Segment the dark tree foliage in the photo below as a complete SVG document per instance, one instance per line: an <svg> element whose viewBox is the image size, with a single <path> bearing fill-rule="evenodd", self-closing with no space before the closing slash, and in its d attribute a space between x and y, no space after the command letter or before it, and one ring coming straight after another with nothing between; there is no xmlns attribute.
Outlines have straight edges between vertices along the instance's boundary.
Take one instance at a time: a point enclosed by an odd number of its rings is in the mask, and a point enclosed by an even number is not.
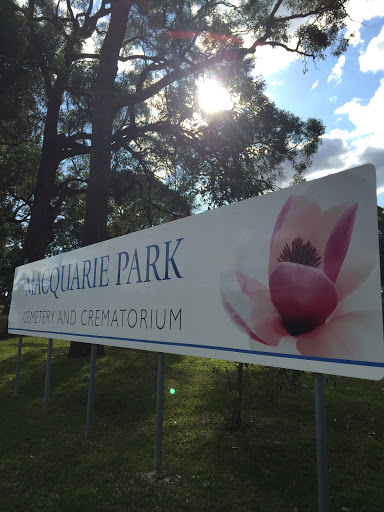
<svg viewBox="0 0 384 512"><path fill-rule="evenodd" d="M313 119L304 124L298 119L273 107L257 88L257 81L251 79L252 59L260 45L281 46L306 58L322 58L330 47L338 55L345 47L346 42L340 34L346 15L343 1L328 3L311 0L298 2L282 1L245 1L235 5L224 2L174 3L163 1L131 2L117 0L111 3L111 19L98 55L99 67L95 87L95 95L90 172L85 223L84 244L104 239L107 231L108 193L110 174L111 145L120 146L132 154L148 175L159 165L192 171L192 176L186 176L188 186L197 185L202 196L209 196L207 202L219 204L243 198L245 191L252 190L252 195L271 189L282 170L282 162L289 163L300 173L308 166L310 156L315 150L323 127ZM231 120L220 117L217 122L197 123L193 115L199 110L196 101L196 78L210 74L217 76L232 92L240 95L240 112L233 112ZM121 77L118 73L119 58L131 64L130 70ZM293 20L301 21L295 35L288 31ZM251 35L253 42L249 45L244 44L243 34ZM235 190L241 179L244 183L243 190ZM124 118L124 124L115 125L118 118ZM272 128L269 140L265 131Z"/></svg>
<svg viewBox="0 0 384 512"><path fill-rule="evenodd" d="M30 0L25 8L17 7L17 16L22 17L27 28L27 43L38 65L42 96L40 103L43 127L43 139L29 223L23 253L31 260L43 257L49 244L54 243L55 225L62 208L65 195L73 193L73 183L83 195L82 181L70 173L69 159L76 160L90 154L91 162L83 243L92 243L108 236L108 225L111 170L111 150L128 152L135 163L130 170L136 174L138 167L151 180L161 179L167 185L190 197L186 187L194 180L180 180L180 174L189 172L184 168L172 168L177 177L168 181L156 170L184 162L185 158L175 159L183 148L178 141L186 137L198 138L208 160L211 156L204 147L204 131L195 122L193 114L199 109L196 100L196 78L213 73L234 92L241 90L245 76L249 78L257 48L262 45L280 46L305 58L323 58L330 47L336 55L344 49L346 42L340 34L346 16L344 0L325 2L319 0L287 1L243 1L233 5L226 2L195 2L141 1L115 0L111 2L72 1L56 3L50 0ZM83 45L96 37L96 51L88 54ZM221 136L220 128L211 123L209 137ZM121 61L130 65L123 73L117 70ZM256 154L244 156L246 166L251 171L250 159ZM57 173L63 166L67 174L63 181ZM146 202L152 202L150 185L147 190ZM230 156L234 162L241 140ZM290 23L296 20L296 33L290 31ZM249 44L244 43L244 36L253 38ZM309 135L316 139L318 127Z"/></svg>
<svg viewBox="0 0 384 512"><path fill-rule="evenodd" d="M0 131L0 142L1 146L15 147L29 141L36 142L35 136L39 129L40 121L37 111L42 98L40 92L41 83L36 58L31 48L27 43L28 30L24 18L12 0L3 0L0 6L0 109L1 116Z"/></svg>

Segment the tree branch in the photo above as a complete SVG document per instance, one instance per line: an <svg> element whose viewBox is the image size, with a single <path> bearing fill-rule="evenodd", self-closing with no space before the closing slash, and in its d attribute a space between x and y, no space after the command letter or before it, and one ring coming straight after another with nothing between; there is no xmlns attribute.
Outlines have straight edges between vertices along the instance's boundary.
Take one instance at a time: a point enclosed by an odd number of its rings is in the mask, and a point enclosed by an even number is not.
<svg viewBox="0 0 384 512"><path fill-rule="evenodd" d="M299 55L306 57L315 58L315 54L302 51L298 49L300 43L297 44L296 48L291 48L285 44L280 42L274 41L269 41L264 43L265 46L271 46L273 47L278 46L284 48L286 51L296 53Z"/></svg>
<svg viewBox="0 0 384 512"><path fill-rule="evenodd" d="M40 16L38 17L34 17L33 16L32 21L35 22L45 21L52 24L57 28L60 30L62 30L63 26L62 25L59 21L59 18L52 18L44 16ZM69 21L69 19L65 18L60 18L60 20L67 21Z"/></svg>
<svg viewBox="0 0 384 512"><path fill-rule="evenodd" d="M122 62L128 62L126 61L141 59L145 61L150 60L148 61L158 62L162 62L163 59L161 59L158 57L147 56L143 54L135 54L137 55L132 55L125 57L119 57L119 59L118 60Z"/></svg>
<svg viewBox="0 0 384 512"><path fill-rule="evenodd" d="M70 19L76 30L77 28L78 30L79 26L77 18L75 18L70 1L71 0L66 0L67 8L68 11L70 16Z"/></svg>
<svg viewBox="0 0 384 512"><path fill-rule="evenodd" d="M168 120L159 121L142 126L131 125L119 131L114 133L112 140L113 147L115 150L126 146L131 140L136 140L147 133L152 132L163 133L167 130L169 134L170 133L178 128L174 125Z"/></svg>
<svg viewBox="0 0 384 512"><path fill-rule="evenodd" d="M140 180L135 180L139 188L140 193L140 197L147 205L147 216L148 220L151 225L153 224L153 218L152 214L149 209L152 207L161 212L170 215L175 219L183 217L183 214L176 213L168 209L153 202L150 198L151 197L150 192L152 188L152 183L148 194L149 198L145 197L143 186ZM128 148L128 150L131 154L139 163L142 166L149 186L149 180L153 180L153 175L148 169L145 162L144 163L144 158L141 153L135 151L131 148Z"/></svg>
<svg viewBox="0 0 384 512"><path fill-rule="evenodd" d="M84 54L75 54L73 60L76 61L74 60L92 59L100 60L100 54L94 54L86 53Z"/></svg>
<svg viewBox="0 0 384 512"><path fill-rule="evenodd" d="M271 12L266 23L266 26L264 36L263 36L258 40L264 42L272 35L272 31L273 27L276 22L275 15L279 8L283 2L283 0L278 0Z"/></svg>
<svg viewBox="0 0 384 512"><path fill-rule="evenodd" d="M90 134L86 132L78 132L80 133L73 134L69 136L66 137L65 146L69 146L72 143L77 141L78 140L92 140L92 134Z"/></svg>
<svg viewBox="0 0 384 512"><path fill-rule="evenodd" d="M111 7L106 8L107 0L103 0L100 7L93 16L89 15L91 11L88 7L87 15L84 22L83 26L79 29L79 33L82 39L87 39L92 36L93 32L96 30L96 26L99 19L111 13Z"/></svg>
<svg viewBox="0 0 384 512"><path fill-rule="evenodd" d="M36 33L33 25L34 17L34 11L35 5L34 0L30 0L28 7L28 15L27 17L29 29L30 31L31 41L35 48L37 55L39 65L41 70L46 91L48 97L49 97L53 89L49 74L49 70L42 53L37 42Z"/></svg>
<svg viewBox="0 0 384 512"><path fill-rule="evenodd" d="M175 69L163 77L153 84L138 92L119 95L114 100L116 113L121 108L128 105L140 103L150 98L158 93L163 89L174 82L187 77L195 73L200 73L209 67L234 57L241 58L247 54L254 53L255 49L251 48L247 49L245 48L229 50L227 49L220 50L213 56L199 62L193 64L187 68Z"/></svg>
<svg viewBox="0 0 384 512"><path fill-rule="evenodd" d="M70 148L66 148L66 147L62 148L62 152L64 156L65 157L61 159L64 159L82 155L86 155L90 154L91 150L91 146L88 146L76 143L73 143Z"/></svg>
<svg viewBox="0 0 384 512"><path fill-rule="evenodd" d="M78 183L87 184L87 180L79 178L68 178L59 184L58 189L59 193L65 186L68 190L68 185L75 182Z"/></svg>

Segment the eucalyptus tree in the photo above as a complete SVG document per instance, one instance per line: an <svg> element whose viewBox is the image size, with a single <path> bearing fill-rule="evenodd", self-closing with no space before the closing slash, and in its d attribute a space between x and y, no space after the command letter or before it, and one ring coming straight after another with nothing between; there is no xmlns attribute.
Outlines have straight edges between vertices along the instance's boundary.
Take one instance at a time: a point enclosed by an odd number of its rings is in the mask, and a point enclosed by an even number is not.
<svg viewBox="0 0 384 512"><path fill-rule="evenodd" d="M7 0L23 24L25 48L28 48L39 74L38 104L41 130L40 139L36 144L40 146L40 160L35 171L35 185L26 206L30 211L28 227L24 243L24 257L31 261L44 257L50 244L55 244L55 231L62 223L64 210L69 213L65 204L74 195L84 193L86 182L83 173L79 173L78 169L83 167L84 159L90 152L92 136L92 117L94 86L98 65L98 59L88 61L84 43L98 36L102 39L111 9L110 4L104 1L98 3L79 1L55 2L51 0L30 0L22 7L11 0Z"/></svg>
<svg viewBox="0 0 384 512"><path fill-rule="evenodd" d="M0 295L7 303L10 298L14 267L22 263L21 251L31 205L36 175L36 169L39 159L39 146L41 138L41 121L39 113L41 83L36 59L26 41L28 30L23 16L14 2L10 0L3 0L0 6L0 109L1 116L0 131Z"/></svg>
<svg viewBox="0 0 384 512"><path fill-rule="evenodd" d="M347 15L345 10L346 0L321 1L317 0L272 0L226 2L216 1L193 2L189 1L117 0L95 3L91 0L30 0L17 11L25 18L28 29L28 43L38 64L42 85L41 113L43 126L43 136L35 186L31 199L31 214L24 245L25 256L31 260L42 258L54 237L53 224L59 217L66 195L76 191L85 192L84 178L76 173L76 165L67 164L90 154L90 164L83 244L99 241L108 236L112 154L125 156L131 167L137 186L144 177L146 182L144 201L149 217L155 208L161 219L161 204L152 201L153 184L157 179L192 200L191 185L202 191L207 180L208 159L214 160L225 123L240 122L241 112L237 109L225 120L216 122L196 116L198 79L208 75L216 76L241 100L253 101L256 94L245 91L252 81L251 72L257 64L257 50L261 45L280 46L305 58L323 58L330 47L336 55L345 49L346 42L340 33ZM250 138L254 147L241 149L243 161L241 168L249 183L260 183L260 191L275 184L266 174L281 172L287 157L295 166L303 150L307 157L314 150L321 130L314 122L299 124L276 145L264 135ZM232 167L215 165L222 187L230 183ZM252 159L263 162L268 144L270 159L259 180ZM236 150L249 139L240 137L232 147L232 161L236 161ZM259 110L273 120L276 109L268 108ZM258 109L254 109L252 125L245 129L257 128ZM280 152L276 168L273 164L272 151ZM296 157L291 139L298 139ZM258 98L262 102L262 87L258 87ZM92 40L94 51L86 49ZM212 187L204 189L208 198ZM174 217L184 213L172 211Z"/></svg>
<svg viewBox="0 0 384 512"><path fill-rule="evenodd" d="M173 167L177 173L177 157L187 146L200 145L198 157L208 163L210 159L215 161L221 134L220 127L210 122L212 155L205 136L207 132L203 123L196 121L197 105L196 101L197 79L209 75L218 76L241 101L255 101L255 93L243 90L252 88L251 71L254 66L253 60L260 46L281 47L306 59L324 58L326 51L330 49L338 56L346 47L347 42L340 31L345 25L347 0L274 0L206 1L202 2L153 0L130 2L126 0L116 0L111 3L109 22L96 54L88 56L99 61L95 87L91 152L84 237L83 242L87 244L103 240L107 233L111 148L125 148L150 179L159 167ZM297 167L289 138L301 139L301 145L307 158L315 148L321 128L312 120L306 125L289 126L287 114L286 119L288 131L276 145L270 140L269 150L280 154L274 167L271 158L260 180L271 185L276 181L266 176L281 169L285 157ZM232 144L232 163L238 151L246 161L241 167L250 173L265 160L263 152L254 147L252 151L244 147L247 137L239 137L237 146ZM247 129L257 131L258 109L253 109L253 121L247 124ZM125 74L118 73L119 65L122 61L130 65ZM269 123L273 125L273 108L260 110L270 116ZM267 134L260 134L261 143L256 147L266 146ZM309 136L310 146L306 144L304 132ZM255 167L251 160L259 161L259 165ZM300 151L296 151L296 159L300 159ZM225 168L221 165L220 172L225 174ZM203 172L202 182L208 182ZM161 164L154 155L161 156ZM255 142L251 134L251 146ZM230 173L234 168L226 166ZM232 120L239 121L235 114ZM275 122L274 133L278 132Z"/></svg>
<svg viewBox="0 0 384 512"><path fill-rule="evenodd" d="M43 87L43 98L41 109L43 120L43 132L40 161L38 166L36 184L34 190L29 223L24 244L24 256L30 260L43 258L47 247L53 239L53 224L60 210L62 199L70 188L79 181L77 176L68 176L63 180L59 180L58 172L62 163L79 156L89 153L89 147L81 142L82 132L87 123L86 101L87 97L87 85L91 79L92 69L87 74L87 81L81 80L85 66L78 66L83 43L95 33L98 21L110 12L103 0L97 9L93 9L93 2L54 2L50 0L29 0L24 7L19 7L19 12L24 16L28 29L28 43L38 64Z"/></svg>

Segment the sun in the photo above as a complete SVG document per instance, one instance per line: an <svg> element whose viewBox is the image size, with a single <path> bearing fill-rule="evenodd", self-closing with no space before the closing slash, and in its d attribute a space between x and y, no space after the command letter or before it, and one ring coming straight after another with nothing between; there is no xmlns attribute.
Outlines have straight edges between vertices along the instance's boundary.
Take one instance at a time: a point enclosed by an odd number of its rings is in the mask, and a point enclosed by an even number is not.
<svg viewBox="0 0 384 512"><path fill-rule="evenodd" d="M201 81L199 85L199 100L200 106L205 112L210 113L214 113L220 111L227 110L231 110L234 104L230 94L227 89L214 79L206 79L208 80Z"/></svg>

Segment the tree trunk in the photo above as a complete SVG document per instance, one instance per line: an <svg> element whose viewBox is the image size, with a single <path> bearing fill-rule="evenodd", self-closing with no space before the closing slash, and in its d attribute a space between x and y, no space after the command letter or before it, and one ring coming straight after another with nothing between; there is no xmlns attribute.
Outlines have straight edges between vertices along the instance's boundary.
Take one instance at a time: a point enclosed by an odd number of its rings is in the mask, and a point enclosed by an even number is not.
<svg viewBox="0 0 384 512"><path fill-rule="evenodd" d="M89 356L91 352L91 344L89 343L83 343L71 341L69 350L68 355L69 358L73 358ZM97 356L104 356L105 354L104 345L97 345Z"/></svg>
<svg viewBox="0 0 384 512"><path fill-rule="evenodd" d="M95 91L91 154L90 159L90 170L86 203L86 211L82 244L84 246L102 241L107 238L107 227L111 156L112 126L115 113L115 109L113 104L115 79L118 71L118 58L126 32L131 3L126 0L117 0L111 4L111 16L109 26L100 53L99 67L95 85Z"/></svg>
<svg viewBox="0 0 384 512"><path fill-rule="evenodd" d="M45 125L42 152L40 160L36 185L34 191L34 198L31 210L30 221L27 230L23 248L24 254L24 260L35 261L43 259L48 245L52 242L53 238L54 208L52 202L57 191L56 181L56 174L60 161L60 147L57 133L59 112L62 96L62 91L57 92L55 91L48 102L46 123Z"/></svg>
<svg viewBox="0 0 384 512"><path fill-rule="evenodd" d="M132 4L126 0L117 0L111 4L111 16L109 26L100 53L100 61L95 86L95 93L89 180L86 201L86 210L82 245L85 246L103 241L107 238L107 227L110 177L111 151L112 132L115 109L113 104L115 79L117 74L119 53L125 37L130 9ZM69 356L74 357L90 353L90 344L71 342ZM103 350L101 345L98 350Z"/></svg>
<svg viewBox="0 0 384 512"><path fill-rule="evenodd" d="M244 387L243 376L243 369L244 363L240 362L237 367L237 372L236 393L234 403L234 408L233 412L231 425L230 429L234 431L238 431L241 427L242 400Z"/></svg>

